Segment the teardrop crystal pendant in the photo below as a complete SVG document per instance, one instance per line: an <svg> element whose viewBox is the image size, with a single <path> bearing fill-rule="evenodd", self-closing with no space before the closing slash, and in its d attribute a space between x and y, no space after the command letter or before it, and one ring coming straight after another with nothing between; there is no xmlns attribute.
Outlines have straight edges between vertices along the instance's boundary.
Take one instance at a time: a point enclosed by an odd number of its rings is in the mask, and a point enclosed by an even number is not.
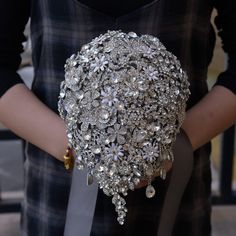
<svg viewBox="0 0 236 236"><path fill-rule="evenodd" d="M87 184L88 186L93 184L93 175L90 173L88 173L87 176Z"/></svg>
<svg viewBox="0 0 236 236"><path fill-rule="evenodd" d="M151 198L155 196L155 190L153 186L152 185L148 185L146 189L146 196L147 198Z"/></svg>

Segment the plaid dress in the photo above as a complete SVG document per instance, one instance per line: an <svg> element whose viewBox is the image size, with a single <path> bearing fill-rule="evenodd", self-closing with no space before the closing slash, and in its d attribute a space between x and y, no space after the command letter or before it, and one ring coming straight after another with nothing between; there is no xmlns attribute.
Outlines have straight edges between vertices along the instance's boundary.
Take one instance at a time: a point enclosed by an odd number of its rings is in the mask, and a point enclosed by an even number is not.
<svg viewBox="0 0 236 236"><path fill-rule="evenodd" d="M53 110L57 112L57 103L60 83L64 78L64 62L69 56L79 50L81 46L100 34L110 30L116 30L120 29L125 32L134 31L139 34L151 34L157 36L169 50L179 58L183 67L187 72L191 85L191 97L188 103L188 109L202 98L207 92L206 78L208 65L211 57L214 44L214 40L210 18L213 7L212 0L156 0L142 7L122 16L115 18L88 7L75 0L31 0L31 25L33 60L35 71L35 77L33 85L33 91L43 102ZM65 171L63 164L31 144L28 144L26 150L27 158L25 164L25 199L23 203L22 222L22 236L59 236L63 235L66 211L71 180L71 175ZM110 199L99 191L91 236L126 235L156 235L158 224L158 219L166 188L165 182L156 180L158 195L152 199L146 199L143 188L130 193L127 200L129 212L125 226L119 226L116 221L115 211ZM211 178L210 169L210 145L208 144L195 152L194 169L181 203L176 222L173 235L198 236L210 235L211 228L210 221L211 208L210 199Z"/></svg>

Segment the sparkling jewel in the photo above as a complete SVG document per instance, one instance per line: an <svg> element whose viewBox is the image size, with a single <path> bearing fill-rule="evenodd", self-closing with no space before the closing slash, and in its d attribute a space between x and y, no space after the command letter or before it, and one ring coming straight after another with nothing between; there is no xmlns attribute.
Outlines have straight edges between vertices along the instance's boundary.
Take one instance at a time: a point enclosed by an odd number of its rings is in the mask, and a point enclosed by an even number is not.
<svg viewBox="0 0 236 236"><path fill-rule="evenodd" d="M137 36L138 35L134 32L129 32L128 35L133 38L136 38Z"/></svg>
<svg viewBox="0 0 236 236"><path fill-rule="evenodd" d="M112 176L115 174L116 170L117 170L116 165L112 165L108 173L111 177Z"/></svg>
<svg viewBox="0 0 236 236"><path fill-rule="evenodd" d="M76 92L76 97L81 100L82 98L83 100L84 95L85 94L81 91L80 90L77 94Z"/></svg>
<svg viewBox="0 0 236 236"><path fill-rule="evenodd" d="M161 127L159 126L161 125L153 125L153 129L155 132L159 131Z"/></svg>
<svg viewBox="0 0 236 236"><path fill-rule="evenodd" d="M95 146L97 147L94 147L93 152L95 154L99 154L101 152L101 148L99 146Z"/></svg>
<svg viewBox="0 0 236 236"><path fill-rule="evenodd" d="M65 97L65 91L63 89L60 93L60 97L63 98Z"/></svg>
<svg viewBox="0 0 236 236"><path fill-rule="evenodd" d="M137 170L139 169L133 168L133 170L134 174L138 177L141 177L142 173L141 175L141 171Z"/></svg>
<svg viewBox="0 0 236 236"><path fill-rule="evenodd" d="M137 142L139 142L143 141L146 137L147 135L147 131L143 130L139 130L141 131L137 131L135 134L135 137L133 138L135 138Z"/></svg>
<svg viewBox="0 0 236 236"><path fill-rule="evenodd" d="M118 103L117 108L119 111L125 110L124 109L124 104L123 103Z"/></svg>
<svg viewBox="0 0 236 236"><path fill-rule="evenodd" d="M109 118L109 112L106 110L104 109L100 111L100 118L104 119L105 120Z"/></svg>
<svg viewBox="0 0 236 236"><path fill-rule="evenodd" d="M105 144L109 144L110 142L109 138L106 138L105 140Z"/></svg>
<svg viewBox="0 0 236 236"><path fill-rule="evenodd" d="M152 185L148 185L146 188L146 196L147 198L151 198L155 196L155 190L153 186Z"/></svg>
<svg viewBox="0 0 236 236"><path fill-rule="evenodd" d="M91 139L91 135L90 134L86 134L84 137L84 139L88 141L89 140Z"/></svg>
<svg viewBox="0 0 236 236"><path fill-rule="evenodd" d="M83 45L81 49L83 51L87 50L88 48L89 50L89 45L85 44L87 45Z"/></svg>
<svg viewBox="0 0 236 236"><path fill-rule="evenodd" d="M84 165L82 163L76 162L76 166L78 170L83 170L84 169Z"/></svg>
<svg viewBox="0 0 236 236"><path fill-rule="evenodd" d="M98 171L103 172L104 171L104 167L100 165L99 164Z"/></svg>

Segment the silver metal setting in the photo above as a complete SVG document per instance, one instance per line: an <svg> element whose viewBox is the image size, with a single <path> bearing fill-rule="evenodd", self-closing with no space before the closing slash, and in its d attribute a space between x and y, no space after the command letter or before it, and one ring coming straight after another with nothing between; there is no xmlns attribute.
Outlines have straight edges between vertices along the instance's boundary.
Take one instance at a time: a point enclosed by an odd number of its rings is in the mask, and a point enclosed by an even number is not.
<svg viewBox="0 0 236 236"><path fill-rule="evenodd" d="M149 180L153 178L156 172L161 169L161 178L165 179L167 173L160 167L163 160L173 160L172 147L184 119L186 103L190 93L188 80L186 74L181 68L180 63L174 55L165 48L158 38L150 35L144 35L138 36L134 31L127 34L120 31L110 31L101 35L82 47L80 51L67 59L65 66L65 79L61 84L58 106L60 115L64 120L67 126L67 132L70 145L76 151L76 165L79 169L88 168L88 184L92 184L93 178L97 181L100 187L106 195L112 196L112 201L118 214L118 222L123 225L127 211L125 197L129 190L134 190L135 186L143 179ZM147 197L155 196L155 190L148 180L149 184L146 190Z"/></svg>

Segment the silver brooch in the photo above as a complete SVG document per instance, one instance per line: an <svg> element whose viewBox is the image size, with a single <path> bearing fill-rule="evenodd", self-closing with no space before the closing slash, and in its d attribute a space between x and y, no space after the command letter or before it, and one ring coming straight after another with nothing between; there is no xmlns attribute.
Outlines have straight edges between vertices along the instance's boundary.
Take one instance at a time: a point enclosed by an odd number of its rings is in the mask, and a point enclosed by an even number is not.
<svg viewBox="0 0 236 236"><path fill-rule="evenodd" d="M161 168L161 163L165 160L173 160L172 147L184 119L186 103L190 93L188 80L186 74L181 68L180 63L174 55L165 48L158 38L150 35L137 36L133 31L127 34L120 31L110 31L101 35L82 47L80 51L67 59L65 66L65 79L61 84L58 106L60 115L64 120L67 126L67 132L69 143L76 153L76 165L78 169L88 168L88 184L92 184L94 178L105 194L112 197L112 201L118 214L118 223L123 224L127 211L125 197L129 190L134 190L135 186L143 179L149 183L146 189L146 195L149 199L155 195L155 190L151 184L152 179L157 171L164 180L166 175L165 170Z"/></svg>

